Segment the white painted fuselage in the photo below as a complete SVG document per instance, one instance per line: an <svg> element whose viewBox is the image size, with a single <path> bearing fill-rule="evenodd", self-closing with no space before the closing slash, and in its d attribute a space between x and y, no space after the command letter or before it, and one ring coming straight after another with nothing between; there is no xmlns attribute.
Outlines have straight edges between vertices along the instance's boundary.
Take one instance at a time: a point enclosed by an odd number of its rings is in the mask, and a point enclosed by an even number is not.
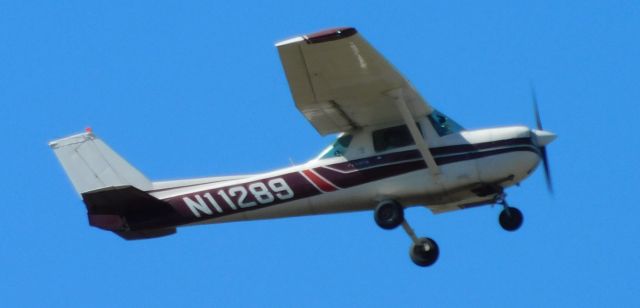
<svg viewBox="0 0 640 308"><path fill-rule="evenodd" d="M520 182L532 172L540 161L536 140L536 134L526 127L517 126L475 130L466 130L444 136L438 136L425 117L418 123L441 171L437 176L431 173L413 144L383 152L374 151L370 133L380 127L365 128L352 133L353 139L347 151L335 157L319 157L301 165L265 173L200 184L195 179L188 185L171 188L171 183L164 182L162 189L148 192L153 196L169 203L184 216L192 216L189 224L212 223L367 210L373 209L381 200L394 200L406 207L422 205L437 213L455 210L477 205L494 203L504 189Z"/></svg>

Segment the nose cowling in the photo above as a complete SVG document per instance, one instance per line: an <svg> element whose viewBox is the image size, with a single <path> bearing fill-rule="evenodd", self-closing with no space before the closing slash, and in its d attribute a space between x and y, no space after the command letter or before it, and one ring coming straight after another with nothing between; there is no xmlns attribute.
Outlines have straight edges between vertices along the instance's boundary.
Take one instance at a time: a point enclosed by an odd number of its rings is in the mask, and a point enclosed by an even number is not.
<svg viewBox="0 0 640 308"><path fill-rule="evenodd" d="M534 129L532 131L531 129L532 137L533 141L540 147L543 147L549 144L554 141L557 137L557 135L549 131Z"/></svg>

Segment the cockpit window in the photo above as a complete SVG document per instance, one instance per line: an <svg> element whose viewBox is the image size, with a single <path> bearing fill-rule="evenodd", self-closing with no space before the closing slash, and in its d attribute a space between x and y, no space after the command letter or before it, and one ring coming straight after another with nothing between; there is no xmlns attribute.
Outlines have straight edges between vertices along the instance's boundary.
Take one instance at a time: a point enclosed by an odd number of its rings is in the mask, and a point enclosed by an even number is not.
<svg viewBox="0 0 640 308"><path fill-rule="evenodd" d="M440 136L443 136L462 131L464 128L453 120L442 113L436 110L434 110L428 117L429 120L434 128Z"/></svg>
<svg viewBox="0 0 640 308"><path fill-rule="evenodd" d="M350 135L342 135L334 142L330 148L326 150L326 152L321 158L323 159L343 156L346 152L354 136Z"/></svg>

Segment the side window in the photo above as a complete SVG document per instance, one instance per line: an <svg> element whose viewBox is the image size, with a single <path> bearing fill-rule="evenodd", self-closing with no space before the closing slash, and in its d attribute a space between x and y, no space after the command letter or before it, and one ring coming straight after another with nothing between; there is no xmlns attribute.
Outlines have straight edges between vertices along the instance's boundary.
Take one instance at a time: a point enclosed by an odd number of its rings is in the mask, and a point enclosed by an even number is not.
<svg viewBox="0 0 640 308"><path fill-rule="evenodd" d="M396 148L407 146L414 144L413 139L406 125L400 125L402 126L397 126L374 131L372 133L374 148L375 152L380 152ZM419 130L420 128L419 124L418 126Z"/></svg>
<svg viewBox="0 0 640 308"><path fill-rule="evenodd" d="M338 157L344 155L351 142L354 136L350 135L343 135L336 140L328 152L321 157L323 158L327 158Z"/></svg>

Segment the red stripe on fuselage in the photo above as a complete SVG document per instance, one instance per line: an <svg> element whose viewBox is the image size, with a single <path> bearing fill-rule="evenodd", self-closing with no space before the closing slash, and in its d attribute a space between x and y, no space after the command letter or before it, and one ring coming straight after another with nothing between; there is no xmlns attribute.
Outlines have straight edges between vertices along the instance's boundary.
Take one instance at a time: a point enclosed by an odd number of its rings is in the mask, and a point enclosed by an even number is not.
<svg viewBox="0 0 640 308"><path fill-rule="evenodd" d="M314 172L310 170L303 170L302 173L317 186L317 187L326 192L331 192L336 190L336 187L335 187L327 181L322 178Z"/></svg>

